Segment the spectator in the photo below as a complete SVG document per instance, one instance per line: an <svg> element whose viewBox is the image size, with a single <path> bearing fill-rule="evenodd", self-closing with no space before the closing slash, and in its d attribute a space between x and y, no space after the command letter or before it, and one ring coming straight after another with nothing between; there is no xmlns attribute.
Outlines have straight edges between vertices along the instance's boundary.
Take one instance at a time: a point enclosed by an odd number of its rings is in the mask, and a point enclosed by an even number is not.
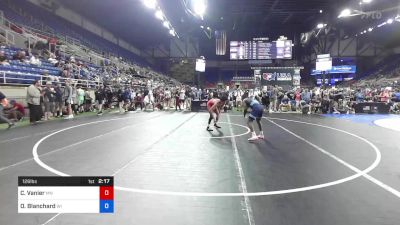
<svg viewBox="0 0 400 225"><path fill-rule="evenodd" d="M270 111L274 111L273 112L277 111L277 105L278 89L275 87L274 87L270 90L270 94L269 92L271 102L270 107Z"/></svg>
<svg viewBox="0 0 400 225"><path fill-rule="evenodd" d="M135 108L136 110L139 105L141 109L142 111L144 106L143 102L143 99L141 95L139 94L141 93L136 93L136 96L134 100L135 104Z"/></svg>
<svg viewBox="0 0 400 225"><path fill-rule="evenodd" d="M99 116L103 114L103 106L105 102L106 94L104 89L101 85L95 93L96 102L98 111L97 115L99 115Z"/></svg>
<svg viewBox="0 0 400 225"><path fill-rule="evenodd" d="M93 110L92 99L92 98L90 94L89 90L86 90L85 93L85 111L88 112Z"/></svg>
<svg viewBox="0 0 400 225"><path fill-rule="evenodd" d="M1 91L0 93L0 122L4 122L8 124L8 129L15 125L14 123L5 117L4 112L4 108L8 107L8 102L6 97Z"/></svg>
<svg viewBox="0 0 400 225"><path fill-rule="evenodd" d="M73 112L76 116L78 113L78 100L77 91L76 84L77 86L77 81L71 83L72 90L71 103L71 107L73 111Z"/></svg>
<svg viewBox="0 0 400 225"><path fill-rule="evenodd" d="M304 100L307 105L310 104L311 100L311 94L308 89L305 89L303 93L301 95L301 99Z"/></svg>
<svg viewBox="0 0 400 225"><path fill-rule="evenodd" d="M0 51L0 65L7 66L11 65L10 64L8 61L7 56L6 58L5 53L4 51Z"/></svg>
<svg viewBox="0 0 400 225"><path fill-rule="evenodd" d="M355 95L356 101L357 103L361 103L364 102L364 98L365 98L363 93L362 92L360 88Z"/></svg>
<svg viewBox="0 0 400 225"><path fill-rule="evenodd" d="M385 89L381 92L381 93L379 97L380 97L380 102L388 103L387 102L389 101L390 93L389 95L389 90Z"/></svg>
<svg viewBox="0 0 400 225"><path fill-rule="evenodd" d="M41 60L40 62L39 58L35 57L33 53L30 58L29 63L32 65L40 66L41 64Z"/></svg>
<svg viewBox="0 0 400 225"><path fill-rule="evenodd" d="M47 81L46 86L43 90L43 99L45 107L44 120L48 120L52 118L51 117L55 115L55 94L56 94L55 90L52 85L51 81Z"/></svg>
<svg viewBox="0 0 400 225"><path fill-rule="evenodd" d="M74 118L72 108L73 101L72 94L73 96L73 91L72 87L71 80L66 80L65 83L64 94L63 94L65 102L65 104L67 108L67 117L64 119L72 119Z"/></svg>
<svg viewBox="0 0 400 225"><path fill-rule="evenodd" d="M168 110L170 109L171 95L171 91L167 88L166 88L164 93L165 99L165 103L164 101L165 105L164 108Z"/></svg>
<svg viewBox="0 0 400 225"><path fill-rule="evenodd" d="M28 87L27 92L27 102L29 107L30 121L31 124L36 124L38 120L39 121L41 120L42 114L42 110L40 102L41 94L41 87L40 82L41 81L37 80L33 82L33 84Z"/></svg>
<svg viewBox="0 0 400 225"><path fill-rule="evenodd" d="M82 113L83 111L84 113L84 106L85 92L81 87L79 84L77 87L76 93L77 95L77 100L78 112Z"/></svg>
<svg viewBox="0 0 400 225"><path fill-rule="evenodd" d="M56 118L57 117L63 116L63 107L65 104L65 102L63 100L63 91L61 87L61 83L57 83L57 85L54 90L55 90L54 96L55 98L55 109L57 112Z"/></svg>
<svg viewBox="0 0 400 225"><path fill-rule="evenodd" d="M23 105L19 103L18 104L15 100L11 100L10 103L11 108L7 110L9 115L9 119L16 121L20 121L24 118L26 113L25 114L25 109Z"/></svg>
<svg viewBox="0 0 400 225"><path fill-rule="evenodd" d="M13 60L19 60L19 61L24 63L28 62L30 62L26 60L26 55L25 51L20 50L13 56Z"/></svg>
<svg viewBox="0 0 400 225"><path fill-rule="evenodd" d="M191 102L192 98L193 98L191 89L190 88L186 88L185 93L184 99L185 97L184 105L186 105L186 109L189 110L190 110L191 106Z"/></svg>
<svg viewBox="0 0 400 225"><path fill-rule="evenodd" d="M300 111L300 101L302 100L301 97L301 89L298 89L295 93L296 109L298 111Z"/></svg>
<svg viewBox="0 0 400 225"><path fill-rule="evenodd" d="M53 53L47 51L49 55L48 61L52 64L55 65L59 62L58 61L56 58L56 55Z"/></svg>
<svg viewBox="0 0 400 225"><path fill-rule="evenodd" d="M283 95L283 97L279 106L279 111L282 112L287 112L291 110L290 101L290 100L287 95Z"/></svg>

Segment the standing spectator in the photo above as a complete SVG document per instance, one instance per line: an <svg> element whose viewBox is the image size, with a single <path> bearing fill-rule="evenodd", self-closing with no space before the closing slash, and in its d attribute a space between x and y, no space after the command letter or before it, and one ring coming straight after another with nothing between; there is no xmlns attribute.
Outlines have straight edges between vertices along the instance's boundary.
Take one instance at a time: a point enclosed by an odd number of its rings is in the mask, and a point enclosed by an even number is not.
<svg viewBox="0 0 400 225"><path fill-rule="evenodd" d="M81 87L79 84L77 87L77 98L78 108L78 112L82 113L83 111L84 113L83 105L84 107L85 92Z"/></svg>
<svg viewBox="0 0 400 225"><path fill-rule="evenodd" d="M123 100L124 90L123 92L122 88L119 88L117 92L117 96L119 107L119 109L120 113L124 113L125 112L124 105L124 98Z"/></svg>
<svg viewBox="0 0 400 225"><path fill-rule="evenodd" d="M138 104L139 105L142 111L143 109L143 105L144 107L143 100L143 99L140 93L136 93L136 96L134 100L135 104L133 105L135 105L135 109L137 109Z"/></svg>
<svg viewBox="0 0 400 225"><path fill-rule="evenodd" d="M381 92L381 93L379 97L380 97L380 102L387 103L388 103L390 95L389 92L389 90L385 89Z"/></svg>
<svg viewBox="0 0 400 225"><path fill-rule="evenodd" d="M363 93L362 92L360 88L355 95L356 101L357 103L361 103L364 102L364 98L365 98Z"/></svg>
<svg viewBox="0 0 400 225"><path fill-rule="evenodd" d="M122 105L125 112L127 112L129 109L130 104L131 106L132 100L132 96L133 92L131 91L129 87L126 87L125 91L123 92L122 93Z"/></svg>
<svg viewBox="0 0 400 225"><path fill-rule="evenodd" d="M30 119L30 123L32 124L36 124L36 122L41 120L42 113L42 109L40 104L41 92L40 85L40 81L36 79L33 84L28 87L27 92L27 102L29 107Z"/></svg>
<svg viewBox="0 0 400 225"><path fill-rule="evenodd" d="M181 104L184 109L185 107L185 91L186 90L182 89L179 94L179 107L181 111Z"/></svg>
<svg viewBox="0 0 400 225"><path fill-rule="evenodd" d="M57 83L57 85L55 89L54 88L55 92L54 94L55 98L55 109L57 112L56 118L57 117L59 117L63 115L63 105L65 105L64 101L63 100L63 92L61 88L61 83Z"/></svg>
<svg viewBox="0 0 400 225"><path fill-rule="evenodd" d="M93 111L92 98L88 89L87 91L86 89L85 94L85 112L88 112Z"/></svg>
<svg viewBox="0 0 400 225"><path fill-rule="evenodd" d="M71 84L71 80L66 80L65 85L66 83L66 85L64 89L64 94L65 104L67 108L67 112L68 116L64 119L72 119L74 118L72 110L72 106L73 102L72 96L73 92Z"/></svg>
<svg viewBox="0 0 400 225"><path fill-rule="evenodd" d="M311 100L311 94L308 89L305 89L303 93L301 95L301 99L305 101L307 103L305 104L310 104Z"/></svg>
<svg viewBox="0 0 400 225"><path fill-rule="evenodd" d="M176 111L178 111L178 107L180 112L181 110L180 97L180 93L179 89L176 89L175 93L174 91L175 103L175 107Z"/></svg>
<svg viewBox="0 0 400 225"><path fill-rule="evenodd" d="M270 98L271 102L270 107L270 111L274 112L277 111L277 105L278 89L275 87L273 87L270 92Z"/></svg>
<svg viewBox="0 0 400 225"><path fill-rule="evenodd" d="M261 97L261 101L262 103L265 107L265 109L269 109L270 105L270 98L267 91L263 91L261 95L262 95Z"/></svg>
<svg viewBox="0 0 400 225"><path fill-rule="evenodd" d="M188 88L190 87L186 88L185 95L185 101L186 109L189 110L190 110L191 106L191 101L193 97L193 94L190 88Z"/></svg>
<svg viewBox="0 0 400 225"><path fill-rule="evenodd" d="M113 96L113 91L111 87L112 86L109 86L105 88L105 92L106 106L104 106L108 108L106 109L110 109L112 108Z"/></svg>
<svg viewBox="0 0 400 225"><path fill-rule="evenodd" d="M13 125L14 127L14 123L8 119L4 116L4 108L7 107L8 107L8 102L5 95L1 92L0 93L0 122L4 122L8 124L8 129L10 129Z"/></svg>
<svg viewBox="0 0 400 225"><path fill-rule="evenodd" d="M164 101L165 105L164 108L167 110L169 110L170 106L171 96L171 91L167 88L166 88L164 93L165 99L165 103Z"/></svg>
<svg viewBox="0 0 400 225"><path fill-rule="evenodd" d="M236 98L236 102L235 104L237 108L238 111L242 106L242 99L243 91L241 89L237 89L235 94Z"/></svg>
<svg viewBox="0 0 400 225"><path fill-rule="evenodd" d="M301 91L302 90L298 89L295 94L296 107L296 111L300 111L300 101L302 100L301 97Z"/></svg>
<svg viewBox="0 0 400 225"><path fill-rule="evenodd" d="M106 96L104 88L101 85L95 93L96 102L98 111L97 115L101 116L103 113L103 106L105 102L105 98Z"/></svg>
<svg viewBox="0 0 400 225"><path fill-rule="evenodd" d="M46 86L43 91L43 100L45 108L44 119L45 120L47 120L51 118L51 116L54 116L55 112L54 114L55 96L55 91L53 87L52 88L52 84L49 80L46 84Z"/></svg>
<svg viewBox="0 0 400 225"><path fill-rule="evenodd" d="M78 83L75 82L71 85L72 89L72 101L71 106L74 114L77 115L78 113L78 100L76 84Z"/></svg>

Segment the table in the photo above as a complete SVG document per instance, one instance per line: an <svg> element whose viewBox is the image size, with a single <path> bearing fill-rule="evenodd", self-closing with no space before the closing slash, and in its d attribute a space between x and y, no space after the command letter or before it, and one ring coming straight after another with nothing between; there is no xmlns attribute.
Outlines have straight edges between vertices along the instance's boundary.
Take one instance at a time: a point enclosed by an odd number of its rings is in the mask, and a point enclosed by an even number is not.
<svg viewBox="0 0 400 225"><path fill-rule="evenodd" d="M191 110L192 112L196 112L207 111L207 104L208 100L193 100L191 103Z"/></svg>
<svg viewBox="0 0 400 225"><path fill-rule="evenodd" d="M390 112L390 105L386 103L378 102L367 102L363 103L357 103L354 108L355 108L355 113L359 113L378 114L389 114Z"/></svg>

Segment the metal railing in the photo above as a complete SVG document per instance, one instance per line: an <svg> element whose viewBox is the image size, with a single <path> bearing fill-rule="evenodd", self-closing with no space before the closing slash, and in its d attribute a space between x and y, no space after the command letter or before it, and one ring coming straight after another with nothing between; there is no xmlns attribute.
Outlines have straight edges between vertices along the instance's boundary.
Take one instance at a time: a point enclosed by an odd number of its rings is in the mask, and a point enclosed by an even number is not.
<svg viewBox="0 0 400 225"><path fill-rule="evenodd" d="M15 38L13 34L8 30L2 27L0 27L0 36L4 39L6 44L9 45L14 45L15 43Z"/></svg>
<svg viewBox="0 0 400 225"><path fill-rule="evenodd" d="M66 78L62 77L47 75L40 75L25 73L18 73L5 71L1 71L0 74L0 84L2 85L19 86L27 86L31 84L36 80L40 80L41 84L45 86L45 82L50 81L61 83L64 87L67 80L71 81L72 83L73 84L88 88L98 88L98 87L103 85L103 81L99 81L80 79ZM52 79L56 78L55 79L57 80L50 80ZM12 76L14 77L10 77L10 75ZM28 77L30 78L25 78Z"/></svg>

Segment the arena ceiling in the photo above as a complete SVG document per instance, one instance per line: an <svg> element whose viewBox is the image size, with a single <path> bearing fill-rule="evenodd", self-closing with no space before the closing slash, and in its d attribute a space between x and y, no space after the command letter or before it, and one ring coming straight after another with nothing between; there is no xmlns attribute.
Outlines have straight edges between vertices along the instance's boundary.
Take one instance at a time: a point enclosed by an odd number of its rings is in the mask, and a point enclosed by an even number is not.
<svg viewBox="0 0 400 225"><path fill-rule="evenodd" d="M360 17L347 18L341 21L337 17L345 7L358 7L359 0L208 0L208 7L204 20L200 20L187 13L181 0L158 0L159 4L179 35L189 35L201 38L200 40L207 41L206 36L200 26L209 27L213 30L222 29L228 31L228 40L244 40L256 37L268 37L275 38L281 35L285 35L292 39L303 33L315 28L318 23L327 23L331 25L344 27L349 34L362 29L372 23L379 22L369 19L360 19ZM142 0L69 0L60 2L75 11L102 26L136 46L143 49L154 45L163 44L168 45L170 36L159 20L155 18L154 13L143 5ZM370 7L377 9L382 9L399 4L398 0L374 0Z"/></svg>

